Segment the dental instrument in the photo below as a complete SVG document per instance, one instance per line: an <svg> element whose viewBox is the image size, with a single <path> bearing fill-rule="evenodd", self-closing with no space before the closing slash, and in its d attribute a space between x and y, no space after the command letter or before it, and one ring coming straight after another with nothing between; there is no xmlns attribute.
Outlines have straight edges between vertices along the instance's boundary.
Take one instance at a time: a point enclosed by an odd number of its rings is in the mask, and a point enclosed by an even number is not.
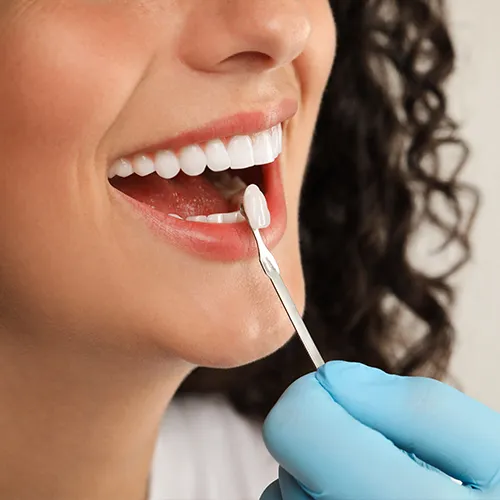
<svg viewBox="0 0 500 500"><path fill-rule="evenodd" d="M242 205L240 209L241 213L249 224L255 238L258 249L260 263L265 273L271 281L288 316L312 361L317 369L325 363L310 334L299 312L296 307L288 290L281 277L279 268L276 260L265 244L259 230L268 227L271 221L270 214L265 197L257 185L253 184L247 187L244 193Z"/></svg>

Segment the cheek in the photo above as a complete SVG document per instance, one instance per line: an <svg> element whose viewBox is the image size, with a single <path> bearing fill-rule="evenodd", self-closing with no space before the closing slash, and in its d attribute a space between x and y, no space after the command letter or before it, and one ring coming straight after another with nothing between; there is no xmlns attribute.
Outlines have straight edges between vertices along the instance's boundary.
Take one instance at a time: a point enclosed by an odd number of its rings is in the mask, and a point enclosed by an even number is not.
<svg viewBox="0 0 500 500"><path fill-rule="evenodd" d="M6 152L19 153L20 141L30 138L30 151L46 158L54 149L54 142L57 141L59 153L62 149L69 155L82 155L82 150L95 151L95 147L133 89L148 61L147 55L148 47L147 38L141 36L140 26L133 31L126 18L109 12L100 6L99 14L89 7L43 12L43 8L37 7L36 12L29 12L10 22L8 27L1 27L0 52L2 63L0 70L0 96L4 116L10 117L0 124L0 135L3 139ZM134 34L127 38L126 33Z"/></svg>
<svg viewBox="0 0 500 500"><path fill-rule="evenodd" d="M295 69L300 83L301 95L301 108L295 119L290 122L287 134L288 144L286 149L285 168L283 174L285 179L287 204L289 211L288 226L286 236L278 246L276 254L280 262L286 263L282 268L283 276L299 310L303 311L305 304L305 290L298 244L299 238L299 212L300 192L303 182L313 135L323 95L333 65L336 47L336 30L332 12L328 0L310 0L310 13L313 29L307 48L295 63Z"/></svg>
<svg viewBox="0 0 500 500"><path fill-rule="evenodd" d="M328 0L309 0L309 15L311 19L312 30L307 47L294 64L297 77L299 82L301 95L301 105L299 115L290 123L289 138L289 161L295 166L286 173L288 182L292 185L293 201L295 201L298 209L298 199L307 163L313 135L321 104L322 99L334 62L336 47L336 29L332 11Z"/></svg>
<svg viewBox="0 0 500 500"><path fill-rule="evenodd" d="M34 1L16 16L4 6L0 20L0 101L3 109L0 124L0 200L0 234L4 235L0 244L0 280L3 289L13 305L16 301L35 310L50 302L69 311L70 291L76 296L78 290L91 289L81 269L95 256L95 239L100 230L102 195L96 186L98 162L96 152L103 136L130 93L148 61L147 39L136 25L135 38L124 36L133 29L125 18L102 8L100 17L90 9L59 9L50 7L51 3ZM4 317L12 313L13 307L6 307Z"/></svg>
<svg viewBox="0 0 500 500"><path fill-rule="evenodd" d="M312 29L309 41L306 49L297 60L296 65L301 83L303 93L313 100L316 106L319 106L321 99L334 63L336 48L336 41L337 33L333 13L328 0L308 0L309 6L309 13Z"/></svg>

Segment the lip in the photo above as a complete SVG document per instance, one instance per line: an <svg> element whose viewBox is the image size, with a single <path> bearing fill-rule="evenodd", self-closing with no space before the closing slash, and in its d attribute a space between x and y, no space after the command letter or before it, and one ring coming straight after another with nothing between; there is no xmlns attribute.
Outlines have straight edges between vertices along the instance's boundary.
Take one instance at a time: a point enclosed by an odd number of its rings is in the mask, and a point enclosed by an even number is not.
<svg viewBox="0 0 500 500"><path fill-rule="evenodd" d="M222 224L198 223L174 218L162 213L114 188L108 182L113 197L133 219L131 210L140 217L154 234L169 245L207 259L222 261L235 261L257 257L259 251L248 223ZM135 154L149 154L163 149L176 150L188 145L199 144L215 139L220 139L237 135L248 135L267 130L281 123L285 125L298 111L298 102L293 99L283 99L280 103L267 107L265 111L239 113L220 119L215 120L202 127L178 134L174 137L162 142L139 145L129 154L121 155L121 158ZM263 187L271 217L271 226L260 231L263 238L269 248L273 249L283 237L286 229L287 215L281 171L281 154L273 163L263 166Z"/></svg>
<svg viewBox="0 0 500 500"><path fill-rule="evenodd" d="M263 111L245 112L239 113L212 121L201 127L180 133L173 137L159 142L146 144L138 144L131 150L117 158L125 158L133 155L154 153L160 150L168 150L177 151L185 146L204 143L214 139L221 139L239 135L249 135L270 129L274 126L287 121L295 115L298 109L298 100L287 98L277 104L269 106Z"/></svg>
<svg viewBox="0 0 500 500"><path fill-rule="evenodd" d="M222 261L234 261L252 258L258 256L258 250L252 232L247 222L228 224L200 223L177 219L162 213L114 188L110 184L113 194L127 211L131 209L140 216L153 233L167 244L208 259ZM263 167L263 186L271 217L271 225L267 228L260 231L263 238L269 248L274 248L283 236L286 229L287 214L281 175L280 156L274 162Z"/></svg>

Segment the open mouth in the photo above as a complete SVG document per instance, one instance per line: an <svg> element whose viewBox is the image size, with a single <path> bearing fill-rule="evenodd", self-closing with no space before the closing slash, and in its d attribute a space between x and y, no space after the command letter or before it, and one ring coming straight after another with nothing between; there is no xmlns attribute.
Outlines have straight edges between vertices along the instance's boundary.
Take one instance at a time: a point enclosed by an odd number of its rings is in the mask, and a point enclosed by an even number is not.
<svg viewBox="0 0 500 500"><path fill-rule="evenodd" d="M212 140L202 145L195 144L183 148L179 151L163 150L150 154L137 155L130 159L122 158L113 164L108 174L110 184L119 191L165 216L190 222L217 224L234 224L244 221L239 211L243 193L248 185L256 184L267 197L271 188L267 169L277 168L276 161L282 150L282 127L280 123L270 129L251 135Z"/></svg>
<svg viewBox="0 0 500 500"><path fill-rule="evenodd" d="M120 158L111 165L108 175L113 197L130 215L138 214L155 235L168 244L210 259L232 261L258 256L252 231L239 211L245 189L249 184L256 184L265 195L271 217L271 224L261 232L269 248L273 248L283 237L286 227L286 206L281 176L282 128L281 123L268 129L249 135L240 135L210 140L171 150L158 149L154 152L134 155L129 158ZM242 121L240 116L233 122L229 121L221 130L227 130L234 124ZM208 129L209 133L213 137L214 130Z"/></svg>

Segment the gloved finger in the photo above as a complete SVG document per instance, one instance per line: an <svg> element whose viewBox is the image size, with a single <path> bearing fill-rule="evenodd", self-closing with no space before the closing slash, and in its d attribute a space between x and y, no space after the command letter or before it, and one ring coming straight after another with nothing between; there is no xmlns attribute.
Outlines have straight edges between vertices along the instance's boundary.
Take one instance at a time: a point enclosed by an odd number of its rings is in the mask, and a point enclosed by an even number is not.
<svg viewBox="0 0 500 500"><path fill-rule="evenodd" d="M466 483L485 489L497 477L500 466L500 415L489 408L448 385L427 378L399 377L356 363L332 362L320 368L316 375L318 380L339 404L350 414L365 425L382 433L399 447L415 455L449 475Z"/></svg>
<svg viewBox="0 0 500 500"><path fill-rule="evenodd" d="M321 386L314 374L309 374L295 382L288 388L268 416L264 424L263 433L266 445L273 456L306 490L313 499L420 500L424 499L461 500L475 498L475 492L454 483L445 476L434 471L423 468L381 434L359 422L333 400L329 393Z"/></svg>
<svg viewBox="0 0 500 500"><path fill-rule="evenodd" d="M283 500L281 493L280 485L278 480L276 480L267 487L262 494L260 498L260 500Z"/></svg>

